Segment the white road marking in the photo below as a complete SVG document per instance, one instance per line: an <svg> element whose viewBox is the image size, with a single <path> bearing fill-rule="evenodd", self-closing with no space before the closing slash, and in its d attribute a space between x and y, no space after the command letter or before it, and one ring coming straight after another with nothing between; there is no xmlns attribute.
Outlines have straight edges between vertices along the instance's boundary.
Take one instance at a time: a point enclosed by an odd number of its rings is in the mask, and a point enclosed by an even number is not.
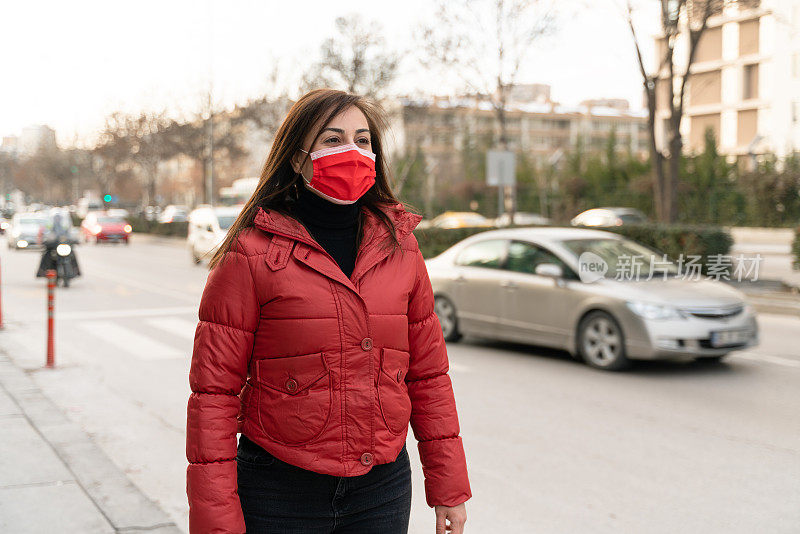
<svg viewBox="0 0 800 534"><path fill-rule="evenodd" d="M800 360L795 360L766 354L752 353L736 353L738 354L731 355L731 357L744 359L757 362L765 362L784 366L800 368Z"/></svg>
<svg viewBox="0 0 800 534"><path fill-rule="evenodd" d="M200 296L191 294L184 291L175 290L175 288L156 285L145 281L135 280L129 277L122 277L117 273L107 272L102 270L98 270L93 267L91 271L91 276L95 276L109 280L116 283L125 285L153 293L159 295L169 295L177 299L192 302L199 302Z"/></svg>
<svg viewBox="0 0 800 534"><path fill-rule="evenodd" d="M146 317L185 314L193 314L197 316L198 310L198 306L184 306L182 307L146 308L124 309L74 312L56 312L55 316L56 320L89 320L113 318Z"/></svg>
<svg viewBox="0 0 800 534"><path fill-rule="evenodd" d="M180 338L185 339L193 340L198 321L191 321L176 317L162 317L160 318L151 318L144 321L148 326L155 328L160 329Z"/></svg>
<svg viewBox="0 0 800 534"><path fill-rule="evenodd" d="M144 332L121 326L112 321L90 321L77 325L82 329L91 334L102 339L135 357L145 360L150 360L180 358L188 356L185 352L151 338Z"/></svg>
<svg viewBox="0 0 800 534"><path fill-rule="evenodd" d="M471 372L471 368L467 366L460 364L449 362L449 370L458 373L467 373Z"/></svg>

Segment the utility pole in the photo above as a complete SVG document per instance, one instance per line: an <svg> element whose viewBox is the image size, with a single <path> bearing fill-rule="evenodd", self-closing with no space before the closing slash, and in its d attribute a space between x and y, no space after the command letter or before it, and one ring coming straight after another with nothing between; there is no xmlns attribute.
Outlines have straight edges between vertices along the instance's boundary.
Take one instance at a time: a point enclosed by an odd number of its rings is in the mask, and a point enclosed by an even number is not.
<svg viewBox="0 0 800 534"><path fill-rule="evenodd" d="M206 202L211 205L214 205L214 129L213 124L214 116L211 86L208 95L208 111L207 138L206 177Z"/></svg>

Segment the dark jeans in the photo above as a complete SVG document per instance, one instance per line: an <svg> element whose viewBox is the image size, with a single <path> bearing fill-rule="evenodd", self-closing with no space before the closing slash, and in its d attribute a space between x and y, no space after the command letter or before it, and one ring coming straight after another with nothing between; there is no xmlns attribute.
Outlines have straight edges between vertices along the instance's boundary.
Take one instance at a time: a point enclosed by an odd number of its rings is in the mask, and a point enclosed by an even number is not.
<svg viewBox="0 0 800 534"><path fill-rule="evenodd" d="M407 534L411 502L411 473L409 457L405 445L394 462L374 466L367 474L351 477L338 477L309 471L279 460L241 434L237 455L238 490L248 534L360 533Z"/></svg>

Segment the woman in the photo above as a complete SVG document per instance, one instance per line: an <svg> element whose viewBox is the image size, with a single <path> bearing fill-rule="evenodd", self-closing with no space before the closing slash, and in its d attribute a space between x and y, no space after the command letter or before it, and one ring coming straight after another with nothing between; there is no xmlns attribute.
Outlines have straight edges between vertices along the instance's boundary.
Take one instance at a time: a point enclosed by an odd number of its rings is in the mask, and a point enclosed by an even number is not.
<svg viewBox="0 0 800 534"><path fill-rule="evenodd" d="M413 230L422 217L406 211L390 191L382 137L387 123L379 107L359 96L326 89L311 91L296 102L278 130L257 187L210 263L211 270L202 296L189 378L192 391L188 404L187 437L187 489L191 533L226 533L407 532L411 498L409 458L405 446L409 421L418 441L428 505L435 508L436 532L462 533L466 515L464 503L471 495L442 330L433 309L433 292Z"/></svg>

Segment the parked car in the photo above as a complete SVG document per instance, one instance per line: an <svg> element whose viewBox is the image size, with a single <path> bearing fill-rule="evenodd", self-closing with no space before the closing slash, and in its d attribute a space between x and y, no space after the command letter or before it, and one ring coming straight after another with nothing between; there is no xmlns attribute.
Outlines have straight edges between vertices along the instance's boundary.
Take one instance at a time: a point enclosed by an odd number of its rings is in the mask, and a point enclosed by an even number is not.
<svg viewBox="0 0 800 534"><path fill-rule="evenodd" d="M619 226L625 224L633 224L647 222L647 217L640 211L632 208L616 207L605 207L587 210L574 217L571 221L571 226L591 226L595 227L614 226Z"/></svg>
<svg viewBox="0 0 800 534"><path fill-rule="evenodd" d="M617 267L628 257L656 255L658 261L664 260L660 254L640 244L612 233L597 230L565 228L517 228L492 230L468 237L426 262L435 294L435 309L447 341L455 341L465 334L564 349L593 367L608 370L624 369L632 360L650 360L666 358L720 360L732 351L754 346L758 343L758 328L755 316L741 292L724 283L708 279L693 281L680 274L676 265L665 261L654 274L649 263L640 266L639 279L619 278ZM606 265L605 274L586 270L585 257Z"/></svg>
<svg viewBox="0 0 800 534"><path fill-rule="evenodd" d="M514 217L514 223L517 225L547 225L551 224L550 219L534 213L522 212L515 212ZM511 218L509 213L505 213L494 219L494 226L501 227L506 227L511 225Z"/></svg>
<svg viewBox="0 0 800 534"><path fill-rule="evenodd" d="M12 218L10 227L7 233L7 240L9 248L16 250L25 249L43 246L41 239L42 232L47 228L49 218L47 214L43 212L24 212L15 214Z"/></svg>
<svg viewBox="0 0 800 534"><path fill-rule="evenodd" d="M168 205L160 215L158 221L162 223L184 222L188 220L189 208L182 205Z"/></svg>
<svg viewBox="0 0 800 534"><path fill-rule="evenodd" d="M92 211L87 213L81 224L81 235L84 242L98 244L102 242L121 242L129 245L129 237L132 231L132 226L128 223L126 219L117 215L111 215L106 211Z"/></svg>
<svg viewBox="0 0 800 534"><path fill-rule="evenodd" d="M431 219L431 227L448 229L470 227L489 227L493 226L492 221L477 212L463 212L447 211Z"/></svg>
<svg viewBox="0 0 800 534"><path fill-rule="evenodd" d="M226 236L229 229L241 212L243 205L220 207L215 207L204 205L192 211L189 215L187 245L190 251L192 260L196 263L200 263L204 257L209 258L213 255Z"/></svg>

